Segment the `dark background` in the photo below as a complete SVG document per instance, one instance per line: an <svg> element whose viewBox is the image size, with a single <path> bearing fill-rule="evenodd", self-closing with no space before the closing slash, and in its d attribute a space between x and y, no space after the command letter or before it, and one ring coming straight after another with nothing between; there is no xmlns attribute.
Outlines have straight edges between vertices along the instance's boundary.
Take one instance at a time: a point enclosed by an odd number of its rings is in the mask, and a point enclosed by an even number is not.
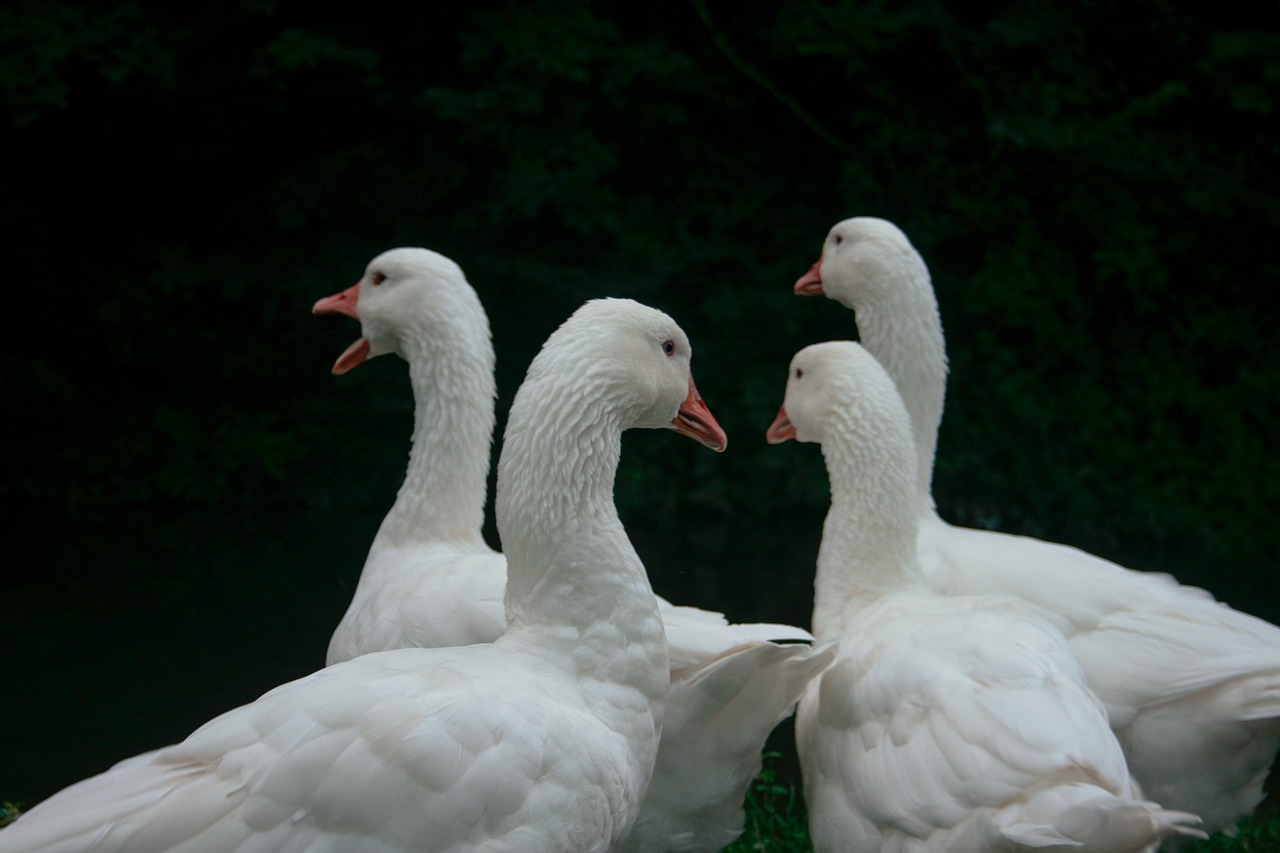
<svg viewBox="0 0 1280 853"><path fill-rule="evenodd" d="M27 805L126 756L180 739L204 720L317 667L405 467L412 408L404 364L385 358L337 379L328 368L358 331L348 319L310 316L311 303L353 283L373 255L401 244L431 247L460 262L490 312L498 355L500 425L528 361L551 330L587 297L631 296L671 312L693 339L698 386L732 440L723 457L663 433L628 434L617 502L660 593L744 620L808 621L812 568L828 493L817 447L764 444L793 351L812 341L856 335L853 316L834 303L790 294L834 221L861 213L895 220L927 259L938 291L952 368L934 489L944 518L1070 542L1139 569L1169 571L1240 608L1277 622L1277 316L1279 35L1265 26L1276 4L1041 2L969 3L799 2L478 2L422 5L260 1L220 4L16 2L0 8L0 208L5 276L3 505L9 545L1 597L0 797Z"/></svg>

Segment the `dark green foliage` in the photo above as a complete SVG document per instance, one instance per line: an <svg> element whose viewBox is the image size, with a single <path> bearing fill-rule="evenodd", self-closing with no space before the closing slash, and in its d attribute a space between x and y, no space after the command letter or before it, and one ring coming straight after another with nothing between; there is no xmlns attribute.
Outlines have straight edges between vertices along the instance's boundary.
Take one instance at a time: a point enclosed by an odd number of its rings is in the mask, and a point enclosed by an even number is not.
<svg viewBox="0 0 1280 853"><path fill-rule="evenodd" d="M931 265L952 365L935 484L944 517L1074 543L1137 568L1168 571L1262 617L1280 619L1273 579L1280 543L1271 508L1279 504L1277 274L1280 36L1258 6L1076 3L694 2L662 6L556 0L404 6L255 0L219 6L21 1L0 7L0 226L6 235L8 333L3 361L10 436L0 498L35 517L12 547L36 555L66 531L69 511L115 505L287 513L297 509L381 511L395 493L407 452L411 409L403 365L385 361L335 379L327 368L357 333L350 320L310 316L312 302L354 282L372 255L398 245L427 245L466 268L491 316L499 358L499 424L530 359L548 333L587 297L628 295L672 312L692 337L698 386L731 438L723 457L669 438L629 438L617 489L620 506L662 593L741 618L807 620L813 558L828 491L816 448L764 445L790 356L807 342L855 335L854 317L831 301L794 298L790 286L816 257L827 228L846 215L877 214L901 224Z"/></svg>
<svg viewBox="0 0 1280 853"><path fill-rule="evenodd" d="M938 4L718 4L699 1L655 15L612 3L480 3L414 17L332 4L247 3L215 13L138 4L22 4L0 16L9 160L29 166L5 175L6 223L27 281L18 298L22 328L6 362L32 450L5 481L5 494L93 500L179 498L207 503L279 490L306 500L315 493L307 471L335 431L316 429L317 409L404 393L403 385L351 381L339 398L321 368L348 325L307 316L309 302L351 281L374 252L401 243L430 245L459 259L483 292L497 330L505 401L544 335L585 297L630 294L672 310L692 332L706 389L736 436L733 454L696 461L696 498L735 513L768 513L780 497L820 506L824 491L816 465L795 482L786 451L769 453L756 441L780 395L780 367L799 344L853 331L852 319L832 304L803 303L788 294L831 222L859 212L888 216L904 226L932 265L948 332L953 373L937 488L950 517L1072 538L1159 568L1164 550L1240 565L1267 565L1277 552L1262 509L1279 496L1266 450L1275 424L1276 385L1267 287L1277 270L1265 242L1278 223L1272 85L1280 72L1279 37L1256 22L1149 2L1136 9L1032 3L951 11ZM684 501L667 448L635 453L649 501L668 508Z"/></svg>

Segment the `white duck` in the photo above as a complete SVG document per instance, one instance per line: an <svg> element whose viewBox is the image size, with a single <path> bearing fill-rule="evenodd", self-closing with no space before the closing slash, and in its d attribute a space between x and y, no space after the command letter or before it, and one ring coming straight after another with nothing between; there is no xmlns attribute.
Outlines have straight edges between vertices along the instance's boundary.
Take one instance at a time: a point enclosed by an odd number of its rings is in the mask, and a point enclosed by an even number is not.
<svg viewBox="0 0 1280 853"><path fill-rule="evenodd" d="M1031 604L1067 636L1092 688L1104 702L1133 774L1148 795L1169 807L1196 811L1210 830L1232 829L1237 818L1251 811L1263 796L1262 785L1280 743L1280 628L1215 601L1208 592L1179 584L1167 575L1133 571L1071 547L1032 538L951 526L938 516L930 489L947 369L940 315L926 265L903 233L890 222L862 216L837 223L827 235L820 258L794 285L798 294L824 294L856 312L860 340L893 377L910 414L917 456L916 501L920 522L918 553L929 583L937 591L958 594L1001 592Z"/></svg>
<svg viewBox="0 0 1280 853"><path fill-rule="evenodd" d="M481 534L494 400L494 356L486 313L457 263L426 249L400 248L376 256L357 285L316 303L316 313L342 313L362 322L362 336L336 361L334 373L344 373L372 357L393 351L408 361L415 402L415 425L408 469L396 501L374 539L351 603L329 645L329 664L377 650L414 646L430 647L492 641L504 630L503 593L507 578L505 557L486 546ZM729 624L722 614L658 600L669 645L671 692L655 778L625 849L639 851L719 850L743 831L743 795L759 770L763 746L771 730L791 712L806 682L833 658L833 651L766 642L770 640L813 640L807 631L782 624Z"/></svg>
<svg viewBox="0 0 1280 853"><path fill-rule="evenodd" d="M618 518L611 496L623 429L670 427L719 451L725 436L699 397L690 374L690 343L667 315L628 300L600 300L584 305L551 336L532 364L512 408L498 475L497 522L508 552L507 631L492 644L433 649L400 649L364 655L287 684L206 724L181 743L126 760L106 772L65 789L0 830L0 851L345 851L602 851L616 849L635 818L654 763L669 680L663 629L647 576Z"/></svg>
<svg viewBox="0 0 1280 853"><path fill-rule="evenodd" d="M1201 833L1189 826L1199 819L1140 800L1104 713L1061 634L1027 608L1002 596L942 596L927 587L916 554L915 462L908 415L890 377L869 353L854 342L830 342L801 349L791 363L784 404L766 435L771 444L793 439L821 443L833 495L818 556L813 627L818 639L840 641L838 660L808 687L797 713L797 740L816 851L876 851L1009 850L1051 847L1116 852L1144 849L1167 836Z"/></svg>

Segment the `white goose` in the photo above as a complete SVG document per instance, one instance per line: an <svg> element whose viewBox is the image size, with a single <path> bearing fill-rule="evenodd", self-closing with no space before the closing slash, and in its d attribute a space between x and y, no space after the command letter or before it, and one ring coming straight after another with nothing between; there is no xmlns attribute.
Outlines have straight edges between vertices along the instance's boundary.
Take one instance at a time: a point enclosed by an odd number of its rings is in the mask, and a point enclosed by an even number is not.
<svg viewBox="0 0 1280 853"><path fill-rule="evenodd" d="M1168 836L1204 834L1190 827L1198 818L1141 801L1104 713L1061 634L1027 608L1002 596L943 596L927 588L916 554L915 462L908 415L891 379L871 355L855 342L830 342L801 349L791 363L784 404L766 435L771 444L792 439L821 443L833 498L824 526L817 567L813 629L819 640L840 640L838 660L808 687L797 713L797 740L816 851L877 851L1010 850L1053 847L1121 853L1143 849Z"/></svg>
<svg viewBox="0 0 1280 853"><path fill-rule="evenodd" d="M494 355L488 319L478 297L455 262L430 250L401 248L374 257L358 284L314 304L313 312L346 314L362 323L362 336L339 357L332 371L341 375L374 357L393 352L408 361L415 406L414 431L405 479L371 546L351 603L330 640L326 662L331 664L373 651L409 647L427 648L493 641L505 628L503 600L507 560L488 546L482 536L495 402Z"/></svg>
<svg viewBox="0 0 1280 853"><path fill-rule="evenodd" d="M512 408L498 474L498 527L508 550L507 632L493 643L452 648L394 650L365 655L286 684L205 724L182 743L136 757L54 795L0 831L0 851L180 851L521 851L614 850L632 825L654 763L669 680L663 628L648 580L616 514L611 494L624 428L671 428L718 450L725 436L698 396L689 368L690 348L685 335L667 315L627 300L600 300L584 305L551 336L532 364Z"/></svg>
<svg viewBox="0 0 1280 853"><path fill-rule="evenodd" d="M1133 774L1148 795L1169 807L1196 811L1210 830L1232 829L1237 818L1251 811L1263 796L1263 782L1280 745L1280 628L1215 601L1208 592L1179 584L1167 575L1133 571L1071 547L1032 538L952 526L939 518L930 492L933 463L944 398L946 361L941 322L927 267L903 233L891 223L869 216L842 220L829 231L819 261L794 284L797 294L824 294L856 312L860 340L892 376L910 413L918 461L916 500L920 521L918 552L930 585L938 591L959 594L1002 592L1030 604L1067 636L1092 688L1104 702Z"/></svg>
<svg viewBox="0 0 1280 853"><path fill-rule="evenodd" d="M373 541L351 603L329 645L329 664L381 649L457 645L494 640L504 629L503 592L507 579L506 558L488 547L481 536L494 401L494 357L487 317L475 292L456 263L427 249L400 248L376 256L357 285L316 303L316 313L341 313L361 321L363 335L335 362L334 373L343 373L380 354L396 353L408 361L415 402L415 426L407 473L396 500ZM625 849L639 852L719 850L743 831L742 797L759 770L762 748L770 732L793 708L806 682L833 658L833 651L766 642L770 640L813 640L807 630L776 624L729 624L722 614L672 604L658 597L669 646L671 690L655 778Z"/></svg>

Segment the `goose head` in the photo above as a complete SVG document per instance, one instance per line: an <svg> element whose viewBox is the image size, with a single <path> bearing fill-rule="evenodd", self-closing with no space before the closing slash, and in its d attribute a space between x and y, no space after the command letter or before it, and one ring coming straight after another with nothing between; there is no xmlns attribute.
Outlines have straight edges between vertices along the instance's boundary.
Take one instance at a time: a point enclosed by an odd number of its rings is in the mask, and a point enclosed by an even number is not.
<svg viewBox="0 0 1280 853"><path fill-rule="evenodd" d="M831 342L805 347L795 355L790 364L784 400L774 421L766 432L766 440L771 444L779 444L789 440L820 443L826 438L840 398L839 387L845 383L848 373L844 369L852 359L848 350L851 342Z"/></svg>
<svg viewBox="0 0 1280 853"><path fill-rule="evenodd" d="M380 254L369 263L361 280L345 290L315 302L313 313L333 313L346 315L360 321L362 336L338 358L332 370L333 374L343 374L376 356L393 352L405 358L405 335L411 334L412 321L420 318L428 325L439 329L454 320L462 299L478 303L459 266L447 257L423 248L396 248Z"/></svg>
<svg viewBox="0 0 1280 853"><path fill-rule="evenodd" d="M833 500L856 507L854 520L846 517L836 526L877 531L872 535L882 544L894 538L885 531L896 530L896 546L914 552L916 518L914 480L916 461L907 411L892 379L869 351L851 340L814 344L799 351L791 361L783 404L765 436L769 443L778 444L791 439L820 444L826 462Z"/></svg>
<svg viewBox="0 0 1280 853"><path fill-rule="evenodd" d="M824 242L821 256L794 285L794 292L799 295L824 295L855 311L857 305L879 295L877 288L894 286L893 270L902 269L904 264L914 264L919 257L904 233L892 223L875 217L855 217L839 222L831 228Z"/></svg>
<svg viewBox="0 0 1280 853"><path fill-rule="evenodd" d="M903 443L908 432L906 412L894 384L874 357L859 344L851 341L833 341L808 346L798 352L791 361L783 404L766 434L768 443L777 444L793 439L802 442L826 443L837 429L877 437L877 446L884 447L891 434L895 443Z"/></svg>
<svg viewBox="0 0 1280 853"><path fill-rule="evenodd" d="M615 414L619 428L669 428L719 452L724 450L728 440L697 390L690 368L692 350L685 332L667 314L628 299L596 299L584 304L552 334L529 370L527 382L547 377L557 384L580 385Z"/></svg>

